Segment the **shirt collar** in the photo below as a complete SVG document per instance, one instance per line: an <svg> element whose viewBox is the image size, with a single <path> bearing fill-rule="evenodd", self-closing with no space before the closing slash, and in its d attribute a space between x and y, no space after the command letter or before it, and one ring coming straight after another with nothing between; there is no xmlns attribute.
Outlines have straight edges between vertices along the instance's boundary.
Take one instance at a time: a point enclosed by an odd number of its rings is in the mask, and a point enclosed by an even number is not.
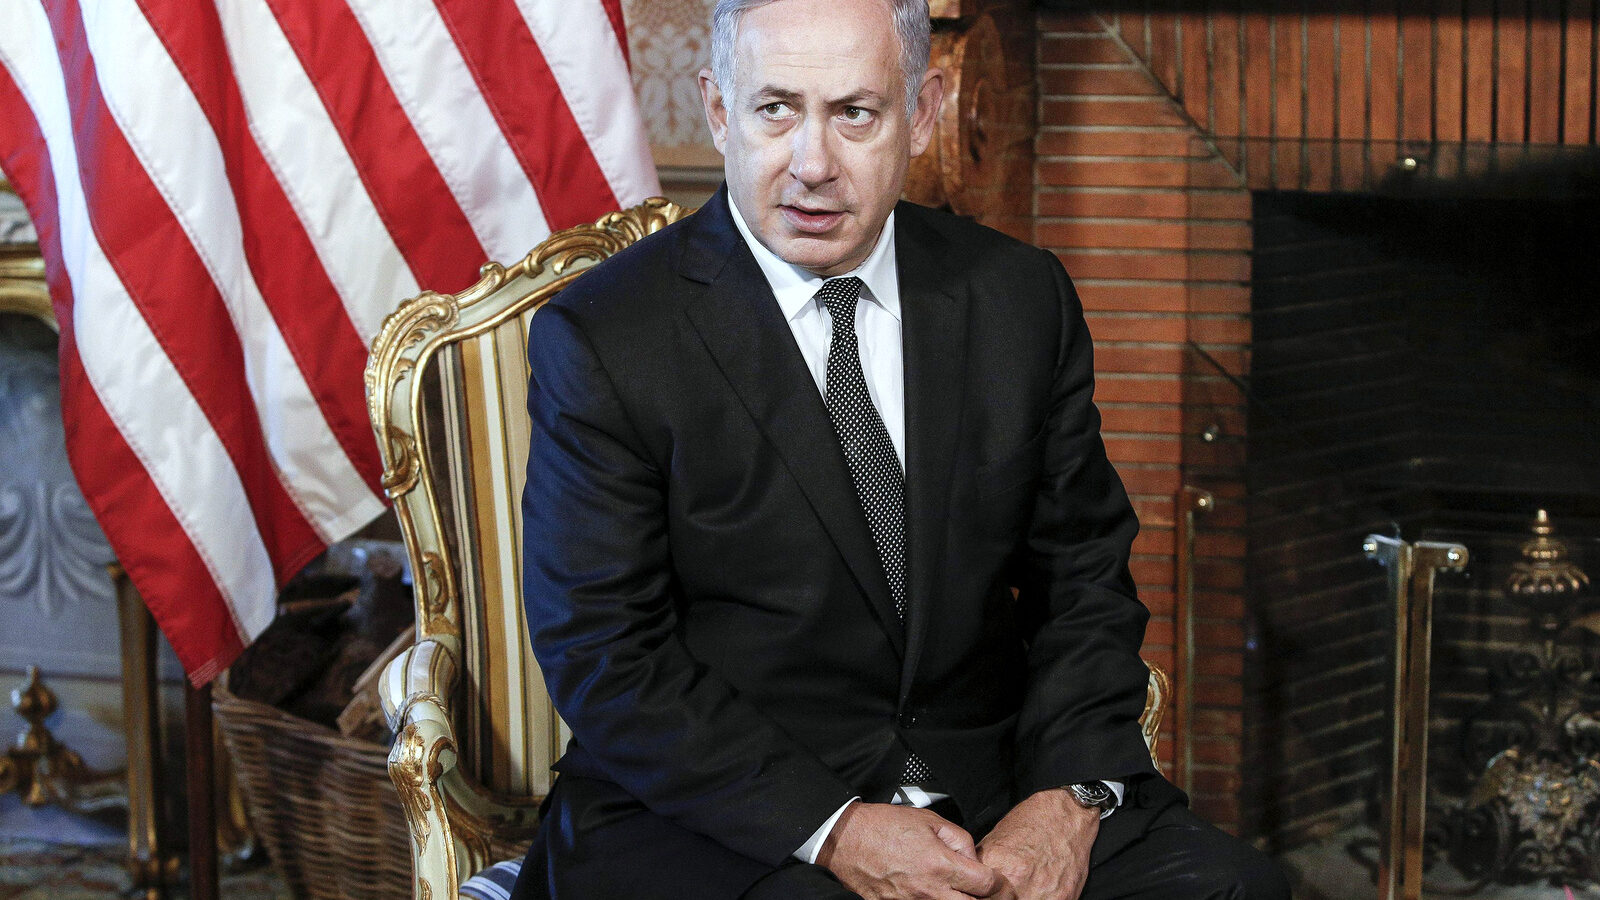
<svg viewBox="0 0 1600 900"><path fill-rule="evenodd" d="M807 305L827 278L786 262L766 248L752 233L730 195L729 206L735 224L766 278L786 319L792 321L807 309ZM895 247L895 213L891 211L872 251L860 266L846 274L860 278L866 285L861 297L875 302L898 321L901 313Z"/></svg>

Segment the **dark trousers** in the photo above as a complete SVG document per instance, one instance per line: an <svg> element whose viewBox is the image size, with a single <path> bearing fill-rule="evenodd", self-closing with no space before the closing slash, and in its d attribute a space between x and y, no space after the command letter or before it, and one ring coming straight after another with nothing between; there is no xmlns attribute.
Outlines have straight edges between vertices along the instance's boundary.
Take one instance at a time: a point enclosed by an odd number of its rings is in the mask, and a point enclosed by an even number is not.
<svg viewBox="0 0 1600 900"><path fill-rule="evenodd" d="M1081 899L1091 900L1290 900L1290 888L1283 873L1268 857L1243 842L1202 821L1181 804L1173 804L1157 814L1144 835L1092 866ZM761 879L744 896L744 900L860 900L821 867L796 864L784 867Z"/></svg>

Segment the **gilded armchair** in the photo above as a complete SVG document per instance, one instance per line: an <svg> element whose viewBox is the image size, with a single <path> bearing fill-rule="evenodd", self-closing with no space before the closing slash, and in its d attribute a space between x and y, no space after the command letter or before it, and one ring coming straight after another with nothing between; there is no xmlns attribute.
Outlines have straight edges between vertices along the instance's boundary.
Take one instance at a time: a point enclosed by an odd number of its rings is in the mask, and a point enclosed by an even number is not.
<svg viewBox="0 0 1600 900"><path fill-rule="evenodd" d="M385 465L384 486L395 507L414 572L418 639L383 675L382 700L396 739L388 763L410 825L415 898L455 898L462 880L500 860L521 856L537 824L537 809L567 735L548 701L528 644L520 591L521 496L529 428L525 406L528 372L524 346L529 316L589 267L691 211L658 199L552 236L511 267L489 263L477 284L457 295L426 293L406 301L388 318L373 345L366 373L369 408ZM1143 725L1151 750L1167 694L1165 675L1153 668Z"/></svg>

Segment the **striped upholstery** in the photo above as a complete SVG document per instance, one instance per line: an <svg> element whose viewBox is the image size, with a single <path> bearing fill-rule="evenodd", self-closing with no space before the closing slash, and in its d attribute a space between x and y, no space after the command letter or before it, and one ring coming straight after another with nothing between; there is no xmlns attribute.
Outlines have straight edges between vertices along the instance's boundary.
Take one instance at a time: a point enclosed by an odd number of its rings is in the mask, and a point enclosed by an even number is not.
<svg viewBox="0 0 1600 900"><path fill-rule="evenodd" d="M550 765L557 759L566 736L549 703L529 646L520 587L521 522L520 505L529 435L526 407L528 371L525 337L532 309L482 335L459 343L441 357L441 393L453 401L445 406L443 449L455 494L451 498L454 538L461 552L458 561L464 675L458 727L469 738L461 759L468 773L493 791L518 796L544 795L551 784Z"/></svg>
<svg viewBox="0 0 1600 900"><path fill-rule="evenodd" d="M449 562L456 578L461 677L456 715L462 767L475 782L498 795L536 798L548 792L554 764L569 734L552 709L529 645L521 594L521 502L528 442L526 333L535 309L556 293L551 279L533 276L520 289L515 282L475 305L477 323L493 316L494 326L460 335L439 346L435 357L439 405L436 419L424 411L424 419L439 430L433 470L450 546ZM609 246L586 246L585 258L571 263L578 270L632 242L620 239ZM690 212L667 204L653 225L658 227Z"/></svg>
<svg viewBox="0 0 1600 900"><path fill-rule="evenodd" d="M520 503L528 442L526 332L535 310L595 263L691 211L657 199L552 236L512 266L487 265L479 282L456 296L426 293L407 300L387 319L373 345L366 373L369 409L384 461L384 488L393 501L416 579L417 643L385 670L381 691L384 708L397 737L388 765L410 822L416 897L454 897L461 878L521 850L535 828L537 803L550 788L551 768L568 736L550 705L528 643L520 588Z"/></svg>

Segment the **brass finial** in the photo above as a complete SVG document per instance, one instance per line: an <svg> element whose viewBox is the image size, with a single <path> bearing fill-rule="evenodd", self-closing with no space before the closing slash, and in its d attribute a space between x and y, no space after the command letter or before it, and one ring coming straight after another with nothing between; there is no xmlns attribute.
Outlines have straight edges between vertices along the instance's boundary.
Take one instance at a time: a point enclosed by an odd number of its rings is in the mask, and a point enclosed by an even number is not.
<svg viewBox="0 0 1600 900"><path fill-rule="evenodd" d="M81 789L102 778L86 766L79 755L56 739L44 722L58 707L57 696L43 681L36 666L28 666L26 684L10 691L13 710L28 723L26 730L18 736L0 764L0 784L7 792L17 792L28 806L40 806L53 802L71 808L77 803Z"/></svg>
<svg viewBox="0 0 1600 900"><path fill-rule="evenodd" d="M1554 536L1555 528L1546 510L1540 509L1536 513L1531 529L1535 536L1521 546L1522 561L1514 564L1506 583L1506 590L1515 597L1522 599L1565 597L1587 589L1590 583L1587 574L1569 559L1567 543Z"/></svg>

